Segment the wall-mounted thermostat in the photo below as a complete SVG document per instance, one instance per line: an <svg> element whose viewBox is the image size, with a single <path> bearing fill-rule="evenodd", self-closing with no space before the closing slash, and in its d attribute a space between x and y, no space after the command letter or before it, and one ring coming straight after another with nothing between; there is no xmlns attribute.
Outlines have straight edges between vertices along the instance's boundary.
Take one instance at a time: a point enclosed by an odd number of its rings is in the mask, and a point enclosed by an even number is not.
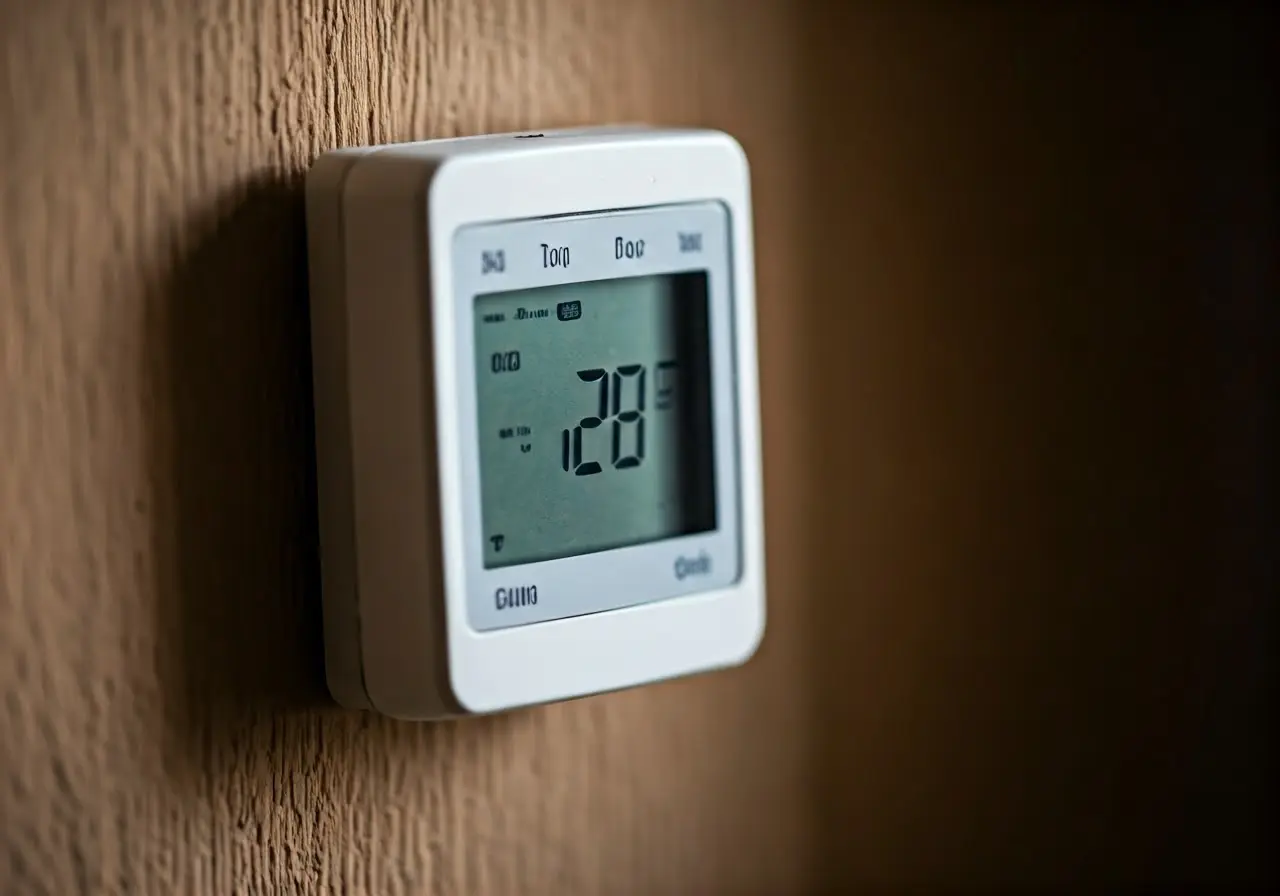
<svg viewBox="0 0 1280 896"><path fill-rule="evenodd" d="M756 650L765 626L764 548L751 213L747 159L737 142L721 132L623 127L496 135L341 150L323 154L308 175L307 193L326 663L330 690L341 704L417 719L486 712L617 689L743 662Z"/></svg>

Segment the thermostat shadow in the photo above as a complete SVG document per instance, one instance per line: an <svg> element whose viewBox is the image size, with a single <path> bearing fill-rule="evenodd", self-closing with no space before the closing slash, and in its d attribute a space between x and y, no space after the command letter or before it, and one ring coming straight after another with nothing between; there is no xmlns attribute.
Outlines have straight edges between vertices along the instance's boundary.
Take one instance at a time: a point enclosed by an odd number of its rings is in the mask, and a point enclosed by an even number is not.
<svg viewBox="0 0 1280 896"><path fill-rule="evenodd" d="M154 379L161 403L155 457L156 493L165 499L156 512L163 595L159 628L172 658L163 673L167 716L185 754L207 738L236 737L238 729L259 719L329 706L324 684L313 451L304 218L301 184L263 177L218 200L187 225L186 242L156 303L152 328Z"/></svg>
<svg viewBox="0 0 1280 896"><path fill-rule="evenodd" d="M339 708L328 695L324 679L303 184L299 177L261 177L221 198L188 225L185 235L190 250L181 252L155 301L149 326L152 381L159 400L154 416L155 536L160 578L159 665L174 759L218 775L220 758L279 748L281 738L328 725L332 734L367 727L403 728L405 724ZM328 743L350 742L334 735Z"/></svg>

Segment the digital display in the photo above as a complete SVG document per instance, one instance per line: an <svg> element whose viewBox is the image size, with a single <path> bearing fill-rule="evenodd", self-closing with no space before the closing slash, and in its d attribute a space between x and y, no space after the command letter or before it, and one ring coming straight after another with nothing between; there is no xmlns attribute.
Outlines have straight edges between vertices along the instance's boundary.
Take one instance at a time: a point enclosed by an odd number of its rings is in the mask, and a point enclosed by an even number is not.
<svg viewBox="0 0 1280 896"><path fill-rule="evenodd" d="M713 530L717 525L711 395L707 272L698 271L567 284L480 295L474 301L478 425L484 567L493 568L585 554Z"/></svg>

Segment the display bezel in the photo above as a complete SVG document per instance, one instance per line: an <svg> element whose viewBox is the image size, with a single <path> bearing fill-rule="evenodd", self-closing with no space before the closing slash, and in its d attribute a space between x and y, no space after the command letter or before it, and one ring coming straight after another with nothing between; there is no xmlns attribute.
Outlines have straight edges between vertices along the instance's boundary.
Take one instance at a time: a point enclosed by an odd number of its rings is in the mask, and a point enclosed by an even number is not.
<svg viewBox="0 0 1280 896"><path fill-rule="evenodd" d="M428 254L431 395L427 431L435 446L448 699L470 713L480 713L615 689L741 663L755 652L765 631L765 571L753 237L748 165L742 148L727 134L704 131L666 131L649 134L622 132L579 142L547 138L546 142L511 139L511 149L451 157L427 177L425 226ZM594 209L632 209L706 201L722 202L729 211L737 426L741 575L732 585L694 595L481 633L471 626L467 612L468 576L464 507L468 499L461 472L463 454L476 450L461 430L459 404L466 384L460 377L458 315L471 316L458 299L452 247L457 230L468 225L575 214ZM420 549L428 554L438 549L426 541Z"/></svg>
<svg viewBox="0 0 1280 896"><path fill-rule="evenodd" d="M469 449L461 455L468 619L475 631L483 632L614 610L724 588L736 581L740 575L739 504L731 258L729 212L722 203L713 201L475 225L457 230L452 246L457 306L456 327L460 433ZM675 274L697 270L707 275L711 403L717 526L707 531L557 558L485 568L477 399L475 301L481 295L586 282ZM569 248L570 264L549 266L543 246ZM681 246L680 234L699 236L697 252ZM644 250L617 258L616 240Z"/></svg>

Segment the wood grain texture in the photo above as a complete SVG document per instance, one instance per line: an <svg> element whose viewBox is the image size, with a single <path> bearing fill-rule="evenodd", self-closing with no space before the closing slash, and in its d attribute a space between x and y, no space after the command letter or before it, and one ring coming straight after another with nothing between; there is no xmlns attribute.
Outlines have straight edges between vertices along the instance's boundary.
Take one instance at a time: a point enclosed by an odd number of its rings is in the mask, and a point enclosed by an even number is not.
<svg viewBox="0 0 1280 896"><path fill-rule="evenodd" d="M0 383L0 808L0 889L7 893L649 893L776 892L805 886L810 798L798 634L798 526L804 501L791 443L772 435L767 446L777 558L769 572L780 599L759 661L739 671L479 721L431 726L398 724L327 707L320 671L300 174L327 147L518 128L637 120L722 126L742 138L757 168L757 200L772 250L761 260L763 348L771 433L787 425L798 356L781 292L794 267L792 29L786 3L565 0L302 2L124 0L3 5L0 97Z"/></svg>
<svg viewBox="0 0 1280 896"><path fill-rule="evenodd" d="M0 892L466 894L1076 891L1276 884L1276 495L1280 209L1275 13L1261 4L1194 4L1178 11L1099 4L865 4L819 0L0 0ZM320 670L301 174L317 152L337 145L633 119L724 127L742 138L754 165L771 615L762 653L744 669L482 720L419 726L342 712L325 703Z"/></svg>

